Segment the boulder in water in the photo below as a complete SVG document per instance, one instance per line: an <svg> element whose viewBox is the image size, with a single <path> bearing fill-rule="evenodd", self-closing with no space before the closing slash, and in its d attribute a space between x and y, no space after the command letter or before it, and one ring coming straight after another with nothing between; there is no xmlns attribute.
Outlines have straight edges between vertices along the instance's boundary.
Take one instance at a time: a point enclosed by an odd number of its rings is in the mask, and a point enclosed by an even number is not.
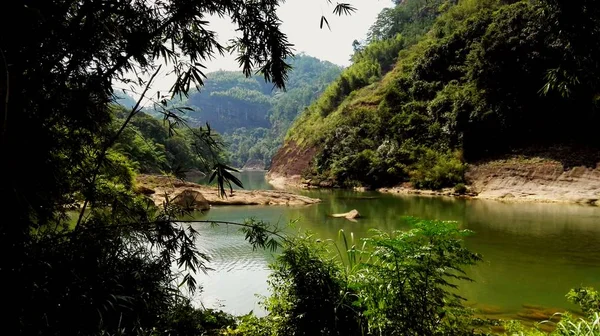
<svg viewBox="0 0 600 336"><path fill-rule="evenodd" d="M204 211L210 209L210 204L203 195L199 192L195 190L189 189L184 190L175 197L172 202L185 210L195 210Z"/></svg>

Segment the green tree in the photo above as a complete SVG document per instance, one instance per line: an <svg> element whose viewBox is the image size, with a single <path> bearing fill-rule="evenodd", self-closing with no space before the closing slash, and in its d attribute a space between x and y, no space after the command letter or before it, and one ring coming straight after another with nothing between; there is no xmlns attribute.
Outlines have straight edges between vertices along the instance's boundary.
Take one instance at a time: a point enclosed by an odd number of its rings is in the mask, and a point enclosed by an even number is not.
<svg viewBox="0 0 600 336"><path fill-rule="evenodd" d="M246 76L257 71L278 87L284 88L289 68L286 60L292 53L277 16L278 0L255 2L233 0L213 1L163 1L30 0L7 4L0 14L2 32L19 32L0 36L0 114L2 118L0 136L1 173L7 180L0 187L6 216L0 225L0 252L5 256L0 265L0 276L6 280L5 286L23 294L4 303L10 307L3 329L12 334L43 335L142 333L158 327L177 304L178 285L183 282L191 289L197 288L193 275L172 272L173 263L190 272L204 269L207 257L199 252L195 244L196 233L190 227L174 223L179 214L173 207L158 209L145 198L133 193L133 167L114 147L140 109L139 100L116 130L109 106L114 100L113 82L131 83L126 74L140 74L136 81L143 87L143 97L164 62L177 77L170 91L173 96L187 93L190 87L203 85L202 63L229 48L236 53ZM221 45L205 19L209 15L229 17L240 33L230 46ZM216 167L217 179L223 184L230 175L212 150L214 145L210 133L201 133L197 138L212 155L205 158ZM164 103L162 111L171 126L182 121L174 109ZM73 224L66 210L75 206L80 208ZM349 6L336 5L338 11Z"/></svg>

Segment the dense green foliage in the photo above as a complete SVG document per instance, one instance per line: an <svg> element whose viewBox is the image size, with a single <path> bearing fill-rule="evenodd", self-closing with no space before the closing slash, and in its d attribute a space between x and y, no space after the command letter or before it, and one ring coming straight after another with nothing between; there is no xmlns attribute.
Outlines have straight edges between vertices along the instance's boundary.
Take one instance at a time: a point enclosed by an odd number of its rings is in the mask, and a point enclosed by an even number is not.
<svg viewBox="0 0 600 336"><path fill-rule="evenodd" d="M593 131L599 120L597 109L600 39L599 5L590 1L580 1L572 5L562 1L514 1L492 0L437 1L407 0L381 14L371 31L371 39L367 45L358 49L354 57L355 61L296 122L286 138L303 146L315 146L320 149L309 175L332 180L340 186L362 185L383 186L409 181L421 188L451 187L463 181L464 163L526 147L546 147L552 145L599 146Z"/></svg>
<svg viewBox="0 0 600 336"><path fill-rule="evenodd" d="M190 94L188 99L177 99L176 104L190 106L193 110L186 113L186 118L191 125L201 126L207 123L215 130L221 134L229 149L229 159L232 165L242 167L251 159L264 167L268 166L272 157L283 141L283 136L297 116L318 97L323 90L340 74L341 68L333 64L300 53L288 61L291 67L285 90L276 89L271 83L255 77L247 78L242 72L220 71L209 74L201 91Z"/></svg>
<svg viewBox="0 0 600 336"><path fill-rule="evenodd" d="M205 334L208 328L227 323L228 317L194 309L182 296L182 285L193 293L198 287L192 273L206 269L207 256L200 251L196 243L197 233L191 226L177 222L185 212L167 201L162 208L146 197L135 193L135 170L167 168L176 171L176 165L196 164L187 149L214 171L215 178L222 187L233 176L219 159L214 137L208 132L192 128L194 137L188 135L177 107L163 103L164 97L157 97L168 131L143 115L137 102L125 116L115 113L111 107L118 97L112 89L115 84L139 86L140 95L144 97L157 74L165 67L175 78L170 94L176 97L203 85L203 63L227 50L236 54L245 75L259 73L279 90L285 88L292 51L277 15L280 0L252 1L230 0L201 1L28 0L7 3L0 12L0 139L3 219L0 225L0 275L4 286L15 294L6 296L3 303L8 307L3 316L3 333L13 335L146 335ZM219 43L206 18L211 16L228 17L239 34L225 46ZM256 246L273 245L261 224L246 223L246 238ZM335 5L334 13L340 15L352 10L348 4Z"/></svg>
<svg viewBox="0 0 600 336"><path fill-rule="evenodd" d="M470 333L468 319L463 324L462 317L467 311L461 305L461 298L452 293L454 279L466 279L462 267L474 264L480 258L462 246L461 237L469 232L458 229L454 223L431 221L413 221L415 228L408 231L389 234L377 232L358 249L342 232L341 246L317 240L312 236L300 237L286 243L282 252L274 264L270 282L272 294L264 303L269 315L261 321L252 321L255 330L243 325L239 328L249 330L246 335L457 335ZM263 323L261 328L256 327L257 323Z"/></svg>
<svg viewBox="0 0 600 336"><path fill-rule="evenodd" d="M514 320L482 319L476 315L476 310L462 306L463 299L456 294L456 282L468 280L464 270L479 261L481 257L465 248L461 239L472 232L459 229L454 222L431 221L406 218L413 226L411 230L388 233L376 231L357 247L352 237L341 231L337 241L322 241L309 234L297 236L284 242L282 251L271 266L272 272L269 281L271 296L261 302L269 313L266 317L258 318L251 313L237 319L238 324L227 329L226 335L263 336L304 335L489 335L497 334L526 336L597 336L600 332L600 294L591 288L572 289L566 296L568 300L580 306L584 316L575 319L570 313L557 312L546 320L528 327Z"/></svg>
<svg viewBox="0 0 600 336"><path fill-rule="evenodd" d="M126 156L137 172L151 174L172 174L181 178L188 172L193 171L206 173L211 170L211 160L215 154L222 162L227 160L226 153L220 136L205 127L192 128L186 125L178 125L172 126L167 122L156 118L150 115L140 112L134 116L114 145L114 150ZM115 129L123 124L129 111L120 107L115 107L115 117L113 122ZM207 138L211 138L212 150L208 149L198 138Z"/></svg>
<svg viewBox="0 0 600 336"><path fill-rule="evenodd" d="M180 219L186 213L166 200L162 207L134 191L136 170L173 170L197 165L210 167L222 187L229 173L219 157L217 141L207 129L185 128L175 103L158 102L165 124L143 115L137 103L125 114L112 110L114 82L132 83L127 74L148 74L134 80L147 90L164 62L177 75L171 91L174 97L186 94L191 87L203 85L202 62L227 49L236 52L246 77L256 70L281 89L288 78L290 47L276 13L280 1L203 1L31 0L8 2L0 13L0 31L16 33L0 35L0 113L1 117L0 148L4 217L0 227L0 274L5 288L17 294L4 296L3 332L12 335L190 335L220 334L222 328L235 322L226 314L192 307L181 291L183 286L192 292L198 288L193 272L206 270L208 259L196 243L198 233ZM261 320L248 315L237 330L274 334L309 333L346 334L361 330L368 334L456 334L467 330L459 318L460 306L455 307L449 279L463 276L459 269L476 261L478 257L464 248L458 238L463 232L444 223L419 223L414 231L378 235L367 242L366 259L359 260L360 251L351 247L344 267L312 248L312 243L290 242L274 269L275 298L267 304L273 315ZM468 14L488 25L490 50L496 50L493 38L516 26L529 34L543 31L528 21L532 17L547 25L546 41L560 51L535 55L522 61L553 66L544 78L543 99L553 99L558 110L567 98L585 113L583 101L595 90L595 3L589 1L572 13L558 1L543 5L520 3L493 12L474 6ZM409 92L421 100L405 103L407 91L400 86L388 99L402 104L381 108L394 114L393 108L406 108L407 114L390 124L392 128L406 123L416 139L420 136L432 88L443 84L451 99L486 99L509 107L519 103L519 96L497 102L504 91L506 78L499 80L496 90L483 90L475 79L449 84L433 80L442 74L452 77L454 66L429 73L424 63L422 77ZM359 61L326 97L351 97L353 90L375 81L388 70L376 61ZM407 53L413 61L456 34L470 34L469 28L450 16L462 13L450 9L428 42L418 42ZM458 169L453 146L441 152L432 140L419 150L434 152L421 165L433 173L418 179L433 179ZM502 75L521 58L511 58L507 68L496 68L498 55L468 44L469 77L489 71ZM211 16L229 16L240 33L228 48L220 44L205 19ZM248 241L256 247L277 247L263 222L241 224ZM563 42L576 38L590 38L589 44L569 43L570 60L557 62ZM383 81L413 85L403 77L403 66L390 71ZM588 291L571 294L588 307L594 307L597 295ZM370 168L374 149L361 147L360 169ZM249 98L259 104L262 97L237 88L222 94ZM385 49L413 43L409 37L379 44ZM400 148L410 141L390 138L390 148ZM337 4L333 13L342 14L352 10L347 4ZM573 31L570 19L583 23L586 29ZM338 110L331 107L317 118L335 116ZM509 49L522 46L510 38ZM380 58L387 62L394 58L389 52ZM316 306L322 314L307 314ZM354 125L345 132L358 134ZM560 23L556 28L548 27L550 21ZM411 110L425 114L412 118ZM362 53L372 60L367 47ZM405 153L390 149L392 155ZM397 285L387 291L389 282Z"/></svg>

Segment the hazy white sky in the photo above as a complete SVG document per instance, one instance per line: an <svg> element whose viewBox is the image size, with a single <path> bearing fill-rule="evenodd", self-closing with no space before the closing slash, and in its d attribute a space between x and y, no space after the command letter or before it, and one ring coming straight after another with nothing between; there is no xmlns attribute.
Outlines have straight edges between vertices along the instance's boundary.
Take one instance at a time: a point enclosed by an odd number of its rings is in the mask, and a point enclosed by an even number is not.
<svg viewBox="0 0 600 336"><path fill-rule="evenodd" d="M344 0L358 9L350 16L337 16L332 13L335 1L331 5L325 0L287 0L279 9L278 14L283 23L281 28L288 36L289 42L293 44L297 53L304 52L309 55L340 65L349 65L349 59L352 52L352 42L356 39L360 40L364 38L368 29L374 21L377 15L383 8L392 6L391 0ZM224 20L211 21L212 30L218 32L223 42L234 36L234 28L230 21ZM234 57L228 57L216 60L208 65L210 71L222 69L227 70L238 70ZM324 25L323 29L319 28L322 13L326 16L330 24L331 31Z"/></svg>
<svg viewBox="0 0 600 336"><path fill-rule="evenodd" d="M356 39L361 40L365 38L368 29L375 20L377 15L383 8L392 6L391 0L343 0L358 9L350 16L337 16L332 13L336 0L331 5L325 0L288 0L278 9L279 16L282 21L282 31L286 33L289 41L294 47L296 53L304 52L309 55L340 65L346 66L350 64L349 58L352 52L352 42ZM224 44L231 38L235 36L235 27L229 20L216 18L211 20L210 29L218 33L220 42ZM239 70L234 54L223 57L219 57L205 64L208 72L220 70ZM173 82L172 78L164 73L158 75L149 93L155 96L156 91L167 92ZM323 29L319 29L321 14L326 16L329 22L331 31L324 25ZM139 98L135 93L128 92L132 96ZM116 87L123 88L121 84Z"/></svg>

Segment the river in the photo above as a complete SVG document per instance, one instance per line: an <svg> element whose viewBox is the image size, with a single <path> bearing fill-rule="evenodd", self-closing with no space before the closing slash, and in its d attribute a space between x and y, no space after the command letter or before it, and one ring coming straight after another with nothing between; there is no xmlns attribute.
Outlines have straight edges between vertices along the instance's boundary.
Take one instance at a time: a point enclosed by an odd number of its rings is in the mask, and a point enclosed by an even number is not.
<svg viewBox="0 0 600 336"><path fill-rule="evenodd" d="M483 262L467 270L474 282L460 284L460 294L468 299L467 304L494 313L494 317L514 318L529 305L542 306L556 311L574 308L563 298L570 288L581 286L600 287L600 207L559 204L515 203L435 197L402 196L372 192L365 193L340 190L300 191L308 196L321 198L323 202L316 205L297 207L259 206L215 207L197 218L216 220L241 221L251 217L284 225L291 220L298 220L297 227L310 230L323 239L336 238L340 228L364 238L372 227L388 231L407 228L400 217L406 216L457 221L462 228L473 230L475 234L466 238L466 246L483 256ZM200 299L206 307L218 307L235 314L245 314L251 310L260 315L265 314L259 305L257 295L268 295L267 280L269 273L268 264L273 258L272 254L263 250L253 251L236 228L223 226L212 228L201 225L195 225L202 235L198 246L212 257L210 265L214 270L198 277L203 289ZM264 181L264 172L244 172L241 177L247 189L266 189L271 187ZM332 213L346 212L356 208L364 217L355 222L328 217Z"/></svg>

